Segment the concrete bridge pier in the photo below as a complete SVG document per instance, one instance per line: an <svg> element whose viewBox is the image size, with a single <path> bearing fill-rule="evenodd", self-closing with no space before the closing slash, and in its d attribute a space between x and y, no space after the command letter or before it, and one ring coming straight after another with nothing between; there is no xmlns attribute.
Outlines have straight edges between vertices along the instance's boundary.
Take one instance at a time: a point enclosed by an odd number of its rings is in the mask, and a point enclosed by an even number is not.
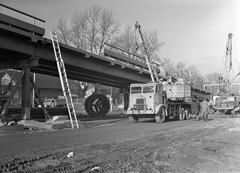
<svg viewBox="0 0 240 173"><path fill-rule="evenodd" d="M21 103L22 101L21 108L21 114L23 115L23 119L26 120L30 119L30 74L31 76L30 71L30 67L24 67L23 69L25 72L22 79L22 98Z"/></svg>

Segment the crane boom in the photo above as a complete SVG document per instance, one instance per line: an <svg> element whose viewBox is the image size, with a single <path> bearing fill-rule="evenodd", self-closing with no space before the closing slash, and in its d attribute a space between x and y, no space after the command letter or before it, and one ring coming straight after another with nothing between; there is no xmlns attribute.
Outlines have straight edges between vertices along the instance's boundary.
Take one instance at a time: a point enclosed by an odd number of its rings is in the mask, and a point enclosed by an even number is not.
<svg viewBox="0 0 240 173"><path fill-rule="evenodd" d="M233 34L231 33L229 33L228 36L227 44L226 45L226 49L225 53L224 66L222 73L222 77L223 81L225 84L226 90L229 91L230 91L231 84L230 81L230 71L232 68L232 38Z"/></svg>
<svg viewBox="0 0 240 173"><path fill-rule="evenodd" d="M138 30L138 32L141 38L144 49L146 55L145 56L146 60L149 70L152 82L156 82L154 81L160 82L160 80L156 71L152 63L151 62L150 56L146 46L145 39L142 32L141 27L138 22L136 22L135 27L136 30Z"/></svg>
<svg viewBox="0 0 240 173"><path fill-rule="evenodd" d="M233 34L231 33L229 33L228 36L224 58L223 67L221 69L221 75L219 77L219 83L211 84L205 84L204 87L205 89L208 86L219 86L219 89L220 93L230 93L231 91L231 85L239 84L237 83L232 83L234 79L230 80L230 72L232 68L232 38ZM237 75L239 75L238 73Z"/></svg>

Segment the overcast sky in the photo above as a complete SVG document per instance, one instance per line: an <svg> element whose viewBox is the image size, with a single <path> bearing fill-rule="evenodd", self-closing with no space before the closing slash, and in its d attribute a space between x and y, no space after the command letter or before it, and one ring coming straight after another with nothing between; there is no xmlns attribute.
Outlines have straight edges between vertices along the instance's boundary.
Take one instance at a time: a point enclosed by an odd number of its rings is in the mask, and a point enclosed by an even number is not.
<svg viewBox="0 0 240 173"><path fill-rule="evenodd" d="M144 30L150 31L157 30L159 35L158 36L160 41L164 41L167 43L159 50L163 56L171 59L174 63L181 62L186 62L187 65L195 65L199 69L201 74L205 75L214 72L220 72L228 35L228 33L233 33L233 48L232 57L237 61L233 61L233 70L235 74L238 72L238 65L237 60L240 64L240 0L1 0L0 2L11 7L45 20L45 24L36 23L45 28L46 37L50 37L50 29L55 26L60 18L70 19L72 15L94 5L99 5L103 8L113 12L115 15L115 19L121 23L122 29L129 24L133 26L137 20ZM21 17L1 7L0 12L6 14L16 17ZM29 18L23 18L27 21L32 22ZM230 74L233 78L233 73Z"/></svg>

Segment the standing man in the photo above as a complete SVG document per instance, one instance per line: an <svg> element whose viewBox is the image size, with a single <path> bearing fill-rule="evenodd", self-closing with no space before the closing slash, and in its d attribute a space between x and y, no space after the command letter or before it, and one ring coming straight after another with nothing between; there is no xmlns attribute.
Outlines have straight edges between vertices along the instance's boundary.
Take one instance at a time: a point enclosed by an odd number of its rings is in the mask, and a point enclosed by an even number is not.
<svg viewBox="0 0 240 173"><path fill-rule="evenodd" d="M199 120L198 116L200 111L200 104L197 98L197 96L194 96L193 103L192 101L191 111L193 116L193 120L197 120L198 121Z"/></svg>
<svg viewBox="0 0 240 173"><path fill-rule="evenodd" d="M209 104L208 103L209 99L207 98L205 98L201 103L201 109L203 120L204 122L208 121L208 115L210 111L209 110Z"/></svg>

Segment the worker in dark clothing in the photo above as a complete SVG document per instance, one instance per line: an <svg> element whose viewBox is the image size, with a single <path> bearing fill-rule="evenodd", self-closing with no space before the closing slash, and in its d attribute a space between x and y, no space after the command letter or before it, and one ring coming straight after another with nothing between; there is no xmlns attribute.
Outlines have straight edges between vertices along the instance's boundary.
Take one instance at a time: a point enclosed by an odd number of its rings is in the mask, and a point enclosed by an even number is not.
<svg viewBox="0 0 240 173"><path fill-rule="evenodd" d="M209 102L208 104L209 99L207 98L206 97L203 101L202 103L201 101L201 109L203 120L204 122L208 121L208 114L210 113L209 108Z"/></svg>
<svg viewBox="0 0 240 173"><path fill-rule="evenodd" d="M198 122L199 119L198 114L199 116L200 108L200 104L196 96L195 96L192 103L191 110L193 116L193 120L197 120Z"/></svg>

